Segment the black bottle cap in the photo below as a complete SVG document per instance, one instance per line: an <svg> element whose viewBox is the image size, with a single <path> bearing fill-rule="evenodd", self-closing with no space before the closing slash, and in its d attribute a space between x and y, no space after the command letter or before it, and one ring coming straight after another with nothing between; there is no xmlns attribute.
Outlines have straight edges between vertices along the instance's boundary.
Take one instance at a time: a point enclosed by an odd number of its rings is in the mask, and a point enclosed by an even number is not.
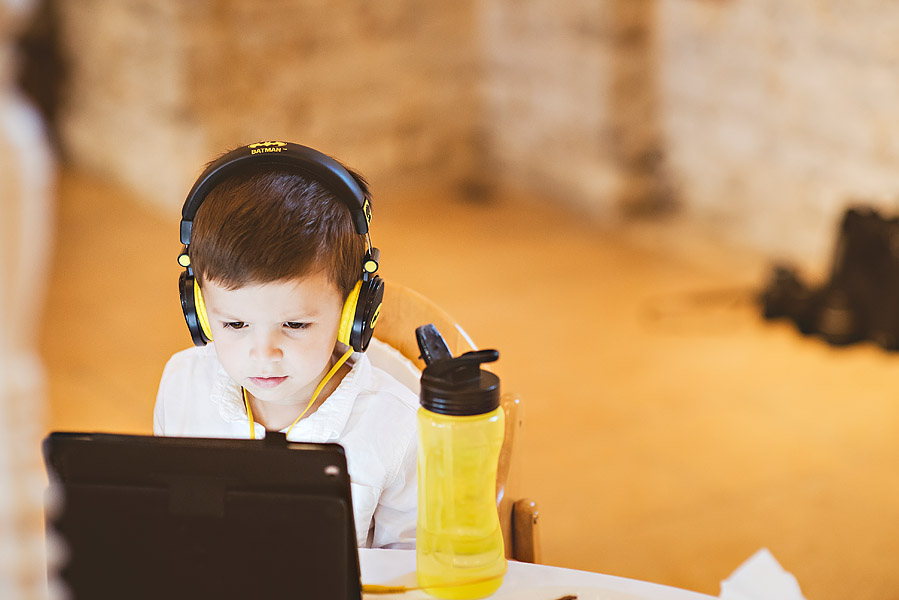
<svg viewBox="0 0 899 600"><path fill-rule="evenodd" d="M480 369L481 364L498 360L499 354L497 350L483 350L466 353L454 358L443 358L434 361L427 366L422 374L421 383L421 404L423 408L436 413L454 416L466 416L488 413L496 409L500 404L499 379L495 374Z"/></svg>

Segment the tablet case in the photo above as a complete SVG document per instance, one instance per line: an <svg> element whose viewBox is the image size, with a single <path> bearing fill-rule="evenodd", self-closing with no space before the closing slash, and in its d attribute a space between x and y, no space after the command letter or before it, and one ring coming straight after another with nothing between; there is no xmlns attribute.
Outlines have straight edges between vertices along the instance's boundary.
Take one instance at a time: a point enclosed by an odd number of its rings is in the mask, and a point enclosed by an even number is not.
<svg viewBox="0 0 899 600"><path fill-rule="evenodd" d="M229 598L272 597L360 599L361 587L349 480L343 448L336 444L311 444L276 441L235 440L53 432L44 441L43 450L51 485L61 492L62 504L47 514L47 528L64 541L66 558L57 575L73 598Z"/></svg>

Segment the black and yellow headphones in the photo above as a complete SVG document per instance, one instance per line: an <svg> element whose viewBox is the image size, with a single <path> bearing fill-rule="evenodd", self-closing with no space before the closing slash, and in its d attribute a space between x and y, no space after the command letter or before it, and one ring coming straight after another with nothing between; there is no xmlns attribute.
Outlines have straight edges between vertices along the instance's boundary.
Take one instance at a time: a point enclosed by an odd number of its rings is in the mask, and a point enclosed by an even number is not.
<svg viewBox="0 0 899 600"><path fill-rule="evenodd" d="M337 339L358 352L366 351L380 312L384 289L383 279L376 275L380 251L372 246L369 231L371 207L356 179L335 160L313 149L297 144L278 141L266 141L248 145L227 153L207 167L194 184L183 206L180 227L180 237L183 247L177 261L184 269L179 278L179 286L182 309L194 344L201 347L213 339L199 284L194 276L188 251L193 221L199 207L209 192L238 166L253 165L275 165L289 167L317 180L343 202L350 211L356 231L365 237L366 247L361 277L347 298L342 311Z"/></svg>

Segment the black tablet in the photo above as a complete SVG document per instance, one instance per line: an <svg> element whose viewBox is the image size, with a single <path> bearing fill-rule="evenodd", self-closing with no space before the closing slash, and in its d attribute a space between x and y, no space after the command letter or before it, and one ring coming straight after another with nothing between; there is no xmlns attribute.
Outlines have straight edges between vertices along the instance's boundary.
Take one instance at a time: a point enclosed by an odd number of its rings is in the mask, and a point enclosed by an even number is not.
<svg viewBox="0 0 899 600"><path fill-rule="evenodd" d="M53 432L43 442L44 457L54 497L62 499L47 510L47 527L64 543L64 560L56 575L75 599L134 598L242 598L275 597L360 599L361 587L349 480L343 448L336 444L286 443L282 434L262 441Z"/></svg>

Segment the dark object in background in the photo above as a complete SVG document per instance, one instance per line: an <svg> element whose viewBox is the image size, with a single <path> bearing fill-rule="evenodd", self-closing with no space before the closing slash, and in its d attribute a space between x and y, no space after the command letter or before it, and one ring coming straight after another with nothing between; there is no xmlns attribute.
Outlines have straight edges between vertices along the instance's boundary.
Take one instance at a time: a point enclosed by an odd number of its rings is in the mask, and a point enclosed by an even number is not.
<svg viewBox="0 0 899 600"><path fill-rule="evenodd" d="M39 0L34 3L33 13L27 27L19 37L17 50L21 61L18 74L18 84L40 112L46 123L48 137L55 148L60 150L58 114L65 100L64 91L68 78L69 65L64 53L61 29L60 0Z"/></svg>
<svg viewBox="0 0 899 600"><path fill-rule="evenodd" d="M803 334L818 335L832 345L845 345L864 340L872 340L886 350L899 350L899 218L884 218L874 208L854 207L846 211L841 224L829 280L816 288L804 284L794 269L781 265L775 266L768 284L761 297L765 319L790 318Z"/></svg>

